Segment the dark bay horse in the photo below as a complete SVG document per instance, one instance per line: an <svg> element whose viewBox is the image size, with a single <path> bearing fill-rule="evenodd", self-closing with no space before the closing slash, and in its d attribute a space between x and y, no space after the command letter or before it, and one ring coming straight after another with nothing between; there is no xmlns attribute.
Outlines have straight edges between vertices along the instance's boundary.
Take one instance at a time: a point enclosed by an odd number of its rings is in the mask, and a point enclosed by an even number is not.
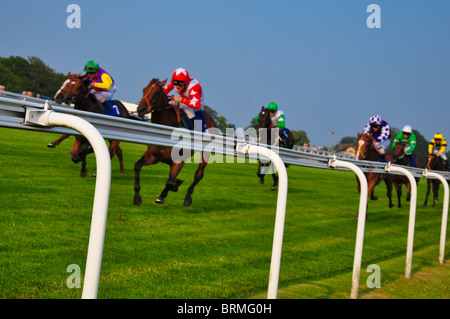
<svg viewBox="0 0 450 319"><path fill-rule="evenodd" d="M292 149L294 145L294 137L291 131L287 129L286 130L288 134L288 140L283 139L279 136L279 132L273 124L269 110L263 106L261 109L256 127L258 132L258 136L259 142L265 144L279 147L284 148ZM270 169L272 169L272 177L274 182L270 190L276 190L278 183L278 176L276 172L273 172L273 168L270 162L266 162L264 163L260 160L258 160L259 165L258 166L257 176L260 178L260 184L264 184L264 178Z"/></svg>
<svg viewBox="0 0 450 319"><path fill-rule="evenodd" d="M392 175L388 178L390 178L397 191L398 203L398 207L401 208L402 185L404 184L407 189L407 194L406 201L410 201L411 195L411 184L409 180L406 176L402 175ZM408 157L404 152L404 149L406 145L404 142L398 142L395 146L393 152L393 164L401 165L409 167L413 167L413 165ZM421 168L420 162L417 156L413 154L414 158L416 162L417 168ZM417 184L420 180L419 178L415 178Z"/></svg>
<svg viewBox="0 0 450 319"><path fill-rule="evenodd" d="M430 193L430 188L432 184L433 192L433 207L435 207L435 203L438 202L438 197L439 187L441 182L437 179L427 179L427 188L425 200L423 207L425 208L427 207L427 203L428 197ZM426 169L430 170L441 171L445 171L445 163L443 159L439 156L436 156L436 154L433 154L428 156L428 161L426 165Z"/></svg>
<svg viewBox="0 0 450 319"><path fill-rule="evenodd" d="M56 103L64 103L69 104L73 102L75 106L74 109L101 114L106 114L106 113L103 107L93 94L89 92L88 86L90 82L87 76L83 76L72 74L69 72L67 76L68 78L62 85L54 97ZM87 175L86 162L86 156L93 151L88 142L87 139L82 136L76 136L74 144L70 153L69 153L74 163L82 162L82 166L80 176L84 177ZM119 160L120 174L124 174L122 150L119 145L120 141L113 141L109 140L110 145L109 149L111 160L116 154ZM127 118L131 118L129 112L120 101L114 101L119 109L120 117ZM56 141L47 145L53 144L57 145L70 135L64 135Z"/></svg>
<svg viewBox="0 0 450 319"><path fill-rule="evenodd" d="M356 150L355 160L363 160L375 162L378 162L382 159L380 154L374 145L374 138L371 133L371 135L362 134L358 133L357 135ZM387 189L387 195L389 199L389 207L393 208L392 197L392 182L386 174L374 173L369 173L365 173L368 185L368 194L371 200L375 200L379 199L374 195L374 190L375 186L379 184L384 179ZM393 159L390 154L386 153L385 155L387 160L392 163ZM358 187L358 191L361 192L359 179L357 177ZM367 219L367 213L366 216Z"/></svg>
<svg viewBox="0 0 450 319"><path fill-rule="evenodd" d="M158 203L163 203L169 191L177 192L179 187L183 181L177 178L185 163L185 159L193 155L193 151L186 151L189 153L185 155L185 150L181 150L181 154L177 154L177 156L172 156L172 148L150 145L148 145L146 151L143 155L135 164L135 184L134 188L135 192L134 201L134 205L138 206L142 204L142 198L140 194L140 171L143 166L150 165L162 162L170 166L169 177L162 192L155 202ZM151 122L153 123L175 127L184 127L183 123L184 112L180 112L178 106L169 104L168 96L164 93L163 88L167 80L161 81L157 79L153 78L143 90L143 97L138 106L138 116L143 117L146 113L151 113ZM205 168L208 162L210 155L209 153L203 153L201 157L201 161L195 173L194 180L188 189L184 202L184 206L189 206L193 203L191 196L195 187L203 177ZM207 129L214 128L218 128L212 117L206 111L204 113Z"/></svg>

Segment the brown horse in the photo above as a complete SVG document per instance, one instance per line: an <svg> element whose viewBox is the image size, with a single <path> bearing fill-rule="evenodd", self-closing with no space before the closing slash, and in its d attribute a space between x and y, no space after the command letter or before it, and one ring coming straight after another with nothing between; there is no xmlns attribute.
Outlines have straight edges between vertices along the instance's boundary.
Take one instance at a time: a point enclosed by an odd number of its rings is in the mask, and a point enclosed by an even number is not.
<svg viewBox="0 0 450 319"><path fill-rule="evenodd" d="M356 152L355 159L360 160L364 160L368 161L377 162L381 160L381 155L378 151L374 145L374 138L371 133L371 135L357 133ZM389 207L393 208L392 197L392 182L386 174L374 173L364 173L366 177L368 185L368 194L371 200L375 200L379 199L374 195L374 190L375 186L379 184L384 179L387 189L387 195L389 199ZM392 163L393 159L391 155L386 153L385 155L387 160ZM358 187L358 191L361 192L359 179L357 177ZM367 219L367 213L366 216Z"/></svg>
<svg viewBox="0 0 450 319"><path fill-rule="evenodd" d="M142 198L140 194L140 171L143 166L150 165L162 162L170 166L169 176L165 187L160 195L156 200L156 203L163 203L169 191L176 192L183 181L177 178L177 177L184 165L186 159L193 155L193 151L188 151L187 155L183 149L179 154L172 156L172 148L150 145L148 145L147 150L139 160L135 164L135 184L134 188L135 192L134 201L134 205L138 206L142 204ZM167 80L161 81L157 79L153 78L147 86L143 90L143 97L140 102L137 109L139 117L144 117L145 114L151 113L151 122L153 123L175 127L183 127L183 124L187 119L177 106L169 104L169 98L162 89ZM210 155L209 153L203 153L201 157L201 161L195 174L193 182L188 189L184 202L184 206L189 206L193 203L191 196L195 187L203 177L205 168L208 162ZM204 113L207 129L214 128L218 128L212 117L206 111Z"/></svg>
<svg viewBox="0 0 450 319"><path fill-rule="evenodd" d="M406 176L400 175L391 175L390 178L397 191L398 203L398 207L401 208L402 185L404 184L407 189L407 194L406 201L410 201L411 195L411 184L409 180ZM393 152L393 156L394 164L402 165L409 167L414 167L412 163L410 158L405 154L404 149L406 144L402 142L398 142L395 146ZM411 155L415 157L414 158L416 165L416 167L420 168L420 161L416 155ZM417 184L420 180L419 178L415 178Z"/></svg>
<svg viewBox="0 0 450 319"><path fill-rule="evenodd" d="M87 76L83 76L72 74L69 72L67 76L68 78L62 85L56 94L54 98L57 103L63 103L70 104L73 102L75 105L74 109L101 114L106 114L106 113L103 107L93 94L89 92L88 86L90 82ZM82 166L80 176L85 177L87 174L86 165L86 157L88 154L93 152L86 138L80 136L76 136L73 147L69 155L72 159L74 163L82 162ZM113 141L109 140L110 145L109 149L111 160L116 154L119 160L120 174L124 174L122 150L119 145L120 141ZM120 117L127 118L131 118L129 112L120 101L114 101L120 113ZM64 135L56 141L47 145L51 148L51 144L57 145L70 135Z"/></svg>
<svg viewBox="0 0 450 319"><path fill-rule="evenodd" d="M426 169L430 170L441 171L446 171L446 166L444 161L440 156L436 156L436 154L431 154L433 155L428 155L428 161L426 165ZM430 193L430 188L432 184L433 187L433 207L435 207L435 203L438 202L438 197L439 187L441 182L437 179L427 179L427 188L425 200L423 207L425 208L427 207L427 203L428 197Z"/></svg>
<svg viewBox="0 0 450 319"><path fill-rule="evenodd" d="M280 146L278 147L292 149L294 145L294 137L291 131L287 129L288 138L284 139L279 136L279 132L273 124L269 110L263 106L260 111L256 128L257 128L259 137L260 143L264 143L268 145ZM272 167L271 163L266 161L263 163L260 159L259 162L257 175L260 179L259 183L264 185L264 177ZM270 190L276 190L278 183L278 177L277 173L273 172L272 177L274 182Z"/></svg>

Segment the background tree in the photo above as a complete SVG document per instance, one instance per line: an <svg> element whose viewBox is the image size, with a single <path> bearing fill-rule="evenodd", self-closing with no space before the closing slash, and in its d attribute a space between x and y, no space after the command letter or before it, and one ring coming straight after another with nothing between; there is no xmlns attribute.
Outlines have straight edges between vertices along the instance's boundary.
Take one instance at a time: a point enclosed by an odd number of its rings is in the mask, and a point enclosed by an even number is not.
<svg viewBox="0 0 450 319"><path fill-rule="evenodd" d="M28 58L28 60L18 56L11 56L8 58L0 58L0 83L5 86L7 91L19 93L23 91L31 91L35 93L38 93L44 96L53 97L66 77L63 73L57 73L43 62L40 58L33 56Z"/></svg>
<svg viewBox="0 0 450 319"><path fill-rule="evenodd" d="M217 126L224 135L226 132L226 128L235 128L235 125L228 122L227 118L224 116L222 116L218 115L218 113L210 107L206 105L204 105L204 111L211 115L211 116L214 120L216 122Z"/></svg>
<svg viewBox="0 0 450 319"><path fill-rule="evenodd" d="M291 131L294 136L294 144L296 145L303 146L305 143L309 145L310 143L310 141L308 137L306 132L303 130L291 130Z"/></svg>

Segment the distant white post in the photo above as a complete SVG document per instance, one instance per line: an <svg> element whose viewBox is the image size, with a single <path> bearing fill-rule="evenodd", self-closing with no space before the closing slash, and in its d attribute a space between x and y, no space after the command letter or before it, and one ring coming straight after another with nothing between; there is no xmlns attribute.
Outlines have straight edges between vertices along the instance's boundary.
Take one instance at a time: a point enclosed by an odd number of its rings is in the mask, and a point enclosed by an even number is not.
<svg viewBox="0 0 450 319"><path fill-rule="evenodd" d="M430 172L426 169L422 174L427 177L434 177L440 180L443 186L444 190L443 210L441 228L440 246L439 257L440 264L444 264L444 258L446 238L447 224L448 217L449 199L449 186L447 182L443 176L437 173Z"/></svg>

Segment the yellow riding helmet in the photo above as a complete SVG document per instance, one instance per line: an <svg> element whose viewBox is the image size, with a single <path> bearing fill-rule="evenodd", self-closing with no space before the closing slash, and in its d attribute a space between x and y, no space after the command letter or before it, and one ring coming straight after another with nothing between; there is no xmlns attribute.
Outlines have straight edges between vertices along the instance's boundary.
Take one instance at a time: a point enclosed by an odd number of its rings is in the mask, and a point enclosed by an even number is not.
<svg viewBox="0 0 450 319"><path fill-rule="evenodd" d="M440 133L436 133L434 137L434 139L443 139L443 135Z"/></svg>

